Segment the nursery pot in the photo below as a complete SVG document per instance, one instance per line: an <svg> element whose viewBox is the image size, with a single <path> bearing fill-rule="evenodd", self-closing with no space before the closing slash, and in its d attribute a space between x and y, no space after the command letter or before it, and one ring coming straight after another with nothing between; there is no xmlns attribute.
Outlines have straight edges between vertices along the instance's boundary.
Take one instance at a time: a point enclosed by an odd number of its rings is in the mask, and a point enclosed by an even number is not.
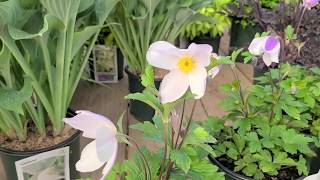
<svg viewBox="0 0 320 180"><path fill-rule="evenodd" d="M137 120L142 121L152 121L152 119L155 113L154 109L148 105L140 101L134 100L130 100L130 112ZM146 88L141 84L140 76L137 75L131 72L130 72L128 67L126 67L125 70L128 76L129 88L129 92L131 93L144 92L142 91ZM159 89L161 81L161 79L155 79L155 84L157 89Z"/></svg>
<svg viewBox="0 0 320 180"><path fill-rule="evenodd" d="M38 154L46 152L65 147L69 146L69 163L70 175L70 179L75 179L79 178L79 175L75 168L75 163L79 160L80 156L80 135L81 133L82 132L78 131L66 140L54 146L38 150L22 151L18 151L2 148L0 146L0 156L1 160L7 180L18 180L16 169L15 162ZM71 117L75 116L75 112L68 110L67 117ZM6 177L1 177L0 179L4 179ZM48 180L50 179L45 179Z"/></svg>
<svg viewBox="0 0 320 180"><path fill-rule="evenodd" d="M246 177L235 172L231 170L226 167L215 158L211 155L208 155L209 160L218 167L220 171L225 173L225 180L254 180L253 178L247 177ZM306 177L300 177L296 179L294 180L302 180Z"/></svg>
<svg viewBox="0 0 320 180"><path fill-rule="evenodd" d="M256 25L253 26L249 25L248 26L244 28L238 23L233 23L231 29L231 35L230 46L233 47L248 47L250 43L253 39L254 38L256 33L262 31L260 27Z"/></svg>
<svg viewBox="0 0 320 180"><path fill-rule="evenodd" d="M220 40L221 38L220 36L212 37L208 36L210 35L205 35L203 36L196 37L192 40L191 41L190 39L188 44L194 43L199 44L208 44L212 46L213 50L213 52L214 52L218 53L220 44Z"/></svg>
<svg viewBox="0 0 320 180"><path fill-rule="evenodd" d="M117 62L118 76L118 80L121 80L122 79L124 74L123 73L124 69L123 71L124 67L124 57L120 49L118 47L117 49Z"/></svg>

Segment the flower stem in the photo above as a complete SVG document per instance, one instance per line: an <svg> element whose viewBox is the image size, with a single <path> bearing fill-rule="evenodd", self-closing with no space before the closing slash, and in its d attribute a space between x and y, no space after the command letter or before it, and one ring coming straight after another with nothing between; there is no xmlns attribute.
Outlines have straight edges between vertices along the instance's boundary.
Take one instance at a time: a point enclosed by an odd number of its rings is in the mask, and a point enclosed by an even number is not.
<svg viewBox="0 0 320 180"><path fill-rule="evenodd" d="M163 173L165 170L166 163L168 151L168 143L169 135L168 137L169 120L170 108L168 106L164 105L164 111L162 115L163 124L164 128L164 153L162 161L160 168L159 180L161 180L163 175Z"/></svg>

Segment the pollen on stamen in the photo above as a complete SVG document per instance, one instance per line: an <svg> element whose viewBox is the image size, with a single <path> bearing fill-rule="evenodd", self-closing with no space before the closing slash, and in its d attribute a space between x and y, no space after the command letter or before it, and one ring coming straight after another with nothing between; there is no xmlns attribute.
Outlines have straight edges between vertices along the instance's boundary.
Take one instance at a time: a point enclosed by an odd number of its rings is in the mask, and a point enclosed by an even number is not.
<svg viewBox="0 0 320 180"><path fill-rule="evenodd" d="M178 66L181 71L185 73L189 73L190 72L195 68L195 65L193 60L191 56L189 55L185 55L183 56L179 59L179 61Z"/></svg>

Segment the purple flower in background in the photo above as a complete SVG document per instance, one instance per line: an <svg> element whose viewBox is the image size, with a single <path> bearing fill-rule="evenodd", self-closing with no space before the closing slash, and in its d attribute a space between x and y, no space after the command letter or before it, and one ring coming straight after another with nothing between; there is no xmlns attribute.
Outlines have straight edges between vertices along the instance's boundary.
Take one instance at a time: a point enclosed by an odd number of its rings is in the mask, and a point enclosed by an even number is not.
<svg viewBox="0 0 320 180"><path fill-rule="evenodd" d="M316 6L319 2L319 0L303 0L303 6L309 8L310 9Z"/></svg>
<svg viewBox="0 0 320 180"><path fill-rule="evenodd" d="M273 63L271 62L278 63L279 63L280 43L280 41L272 36L266 36L264 37L260 37L253 39L253 40L248 48L250 53L256 56L260 56L262 55L263 60L266 65L269 66Z"/></svg>

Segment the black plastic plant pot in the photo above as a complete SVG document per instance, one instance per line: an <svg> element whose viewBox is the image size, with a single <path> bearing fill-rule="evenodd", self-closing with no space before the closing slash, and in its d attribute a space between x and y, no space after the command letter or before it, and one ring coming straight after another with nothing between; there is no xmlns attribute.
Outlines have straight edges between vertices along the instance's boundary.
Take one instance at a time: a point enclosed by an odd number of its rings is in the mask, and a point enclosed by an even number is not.
<svg viewBox="0 0 320 180"><path fill-rule="evenodd" d="M310 174L315 174L319 171L320 167L320 148L314 148L313 150L315 151L317 156L312 158L310 158Z"/></svg>
<svg viewBox="0 0 320 180"><path fill-rule="evenodd" d="M30 151L18 151L1 148L0 149L0 154L1 160L7 180L18 180L15 162L23 159L26 158L46 152L65 147L69 146L69 163L70 175L70 179L75 179L79 178L79 173L76 171L75 166L76 162L79 160L80 156L80 139L81 131L78 131L66 140L56 145L51 147L38 150ZM67 117L71 117L75 116L75 112L68 110L68 112ZM0 180L5 180L5 177L1 177Z"/></svg>
<svg viewBox="0 0 320 180"><path fill-rule="evenodd" d="M218 167L221 172L225 173L225 180L255 180L251 178L250 177L246 177L235 172L231 170L226 167L215 158L211 155L208 155L209 160ZM306 177L300 177L296 179L294 180L302 180Z"/></svg>
<svg viewBox="0 0 320 180"><path fill-rule="evenodd" d="M120 49L118 47L117 49L117 64L118 76L118 80L119 80L123 79L124 71L124 57Z"/></svg>
<svg viewBox="0 0 320 180"><path fill-rule="evenodd" d="M220 36L212 37L208 36L210 35L207 35L203 36L196 37L192 40L189 40L189 41L188 45L192 43L201 44L208 44L212 46L213 48L213 52L218 53L220 45L220 41L221 37Z"/></svg>
<svg viewBox="0 0 320 180"><path fill-rule="evenodd" d="M256 33L262 31L260 27L256 25L253 26L249 25L248 26L244 28L238 23L233 23L231 29L231 35L230 46L233 47L237 47L239 48L244 47L248 47L250 43L253 39L254 38Z"/></svg>
<svg viewBox="0 0 320 180"><path fill-rule="evenodd" d="M130 112L137 120L142 121L152 121L152 119L155 113L154 109L150 107L150 106L140 101L134 100L130 100ZM145 88L141 83L140 77L137 75L131 72L130 72L128 67L126 67L125 70L128 76L129 86L129 92L132 93L143 92L143 91ZM160 79L156 79L155 82L155 83L157 90L160 86L161 81Z"/></svg>

